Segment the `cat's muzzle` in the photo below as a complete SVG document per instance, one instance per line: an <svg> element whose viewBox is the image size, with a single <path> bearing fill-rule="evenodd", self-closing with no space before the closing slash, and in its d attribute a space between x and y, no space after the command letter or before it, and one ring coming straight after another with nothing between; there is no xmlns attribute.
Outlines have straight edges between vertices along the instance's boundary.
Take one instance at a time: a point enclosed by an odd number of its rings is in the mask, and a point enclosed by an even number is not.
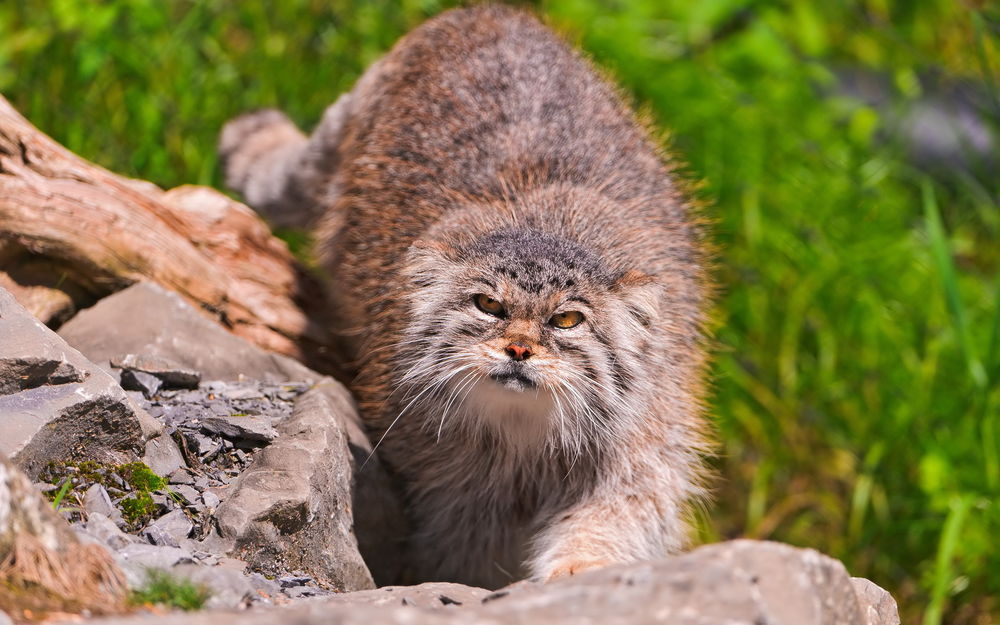
<svg viewBox="0 0 1000 625"><path fill-rule="evenodd" d="M538 387L538 383L524 372L522 368L518 367L506 367L499 370L491 372L489 376L492 380L507 389L520 392L529 391L535 391Z"/></svg>

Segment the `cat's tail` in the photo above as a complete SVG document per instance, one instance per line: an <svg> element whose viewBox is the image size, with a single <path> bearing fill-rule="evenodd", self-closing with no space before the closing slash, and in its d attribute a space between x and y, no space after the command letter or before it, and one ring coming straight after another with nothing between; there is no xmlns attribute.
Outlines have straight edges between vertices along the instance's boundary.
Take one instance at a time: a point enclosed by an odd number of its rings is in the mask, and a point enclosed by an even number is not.
<svg viewBox="0 0 1000 625"><path fill-rule="evenodd" d="M242 115L227 122L220 133L218 148L227 187L241 194L247 203L263 215L275 227L311 228L334 198L335 191L332 179L340 160L338 148L348 113L350 94L345 94L327 109L320 124L310 138L301 132L285 114L273 109L260 110Z"/></svg>

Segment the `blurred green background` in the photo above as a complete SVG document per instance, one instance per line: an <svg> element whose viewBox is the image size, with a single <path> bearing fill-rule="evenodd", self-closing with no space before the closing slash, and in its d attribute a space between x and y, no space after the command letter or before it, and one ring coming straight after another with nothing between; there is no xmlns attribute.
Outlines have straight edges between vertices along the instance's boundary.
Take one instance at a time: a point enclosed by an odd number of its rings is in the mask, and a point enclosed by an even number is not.
<svg viewBox="0 0 1000 625"><path fill-rule="evenodd" d="M716 501L702 526L703 540L749 536L813 547L842 559L852 574L870 578L895 593L906 624L989 623L1000 618L1000 224L997 120L1000 115L1000 6L969 0L776 0L543 0L531 5L617 79L668 133L663 139L684 161L715 223L720 291L713 405L721 441ZM327 105L402 34L452 3L436 0L286 0L282 2L123 0L6 0L0 4L0 90L35 124L72 150L111 169L168 187L183 183L220 184L214 141L223 121L245 110L277 105L308 129Z"/></svg>

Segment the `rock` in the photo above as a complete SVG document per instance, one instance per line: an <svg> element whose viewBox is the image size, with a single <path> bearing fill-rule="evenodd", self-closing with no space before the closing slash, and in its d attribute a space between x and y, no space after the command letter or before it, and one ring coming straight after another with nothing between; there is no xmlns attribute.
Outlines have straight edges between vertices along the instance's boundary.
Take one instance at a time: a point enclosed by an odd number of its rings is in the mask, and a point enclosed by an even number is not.
<svg viewBox="0 0 1000 625"><path fill-rule="evenodd" d="M861 607L865 620L862 625L901 625L897 605L890 593L867 579L852 577L851 581Z"/></svg>
<svg viewBox="0 0 1000 625"><path fill-rule="evenodd" d="M528 614L540 622L549 620L584 623L626 622L639 624L665 622L675 625L702 625L732 623L783 625L830 625L863 623L861 610L848 574L840 562L809 549L799 549L778 543L744 540L737 540L703 547L690 553L656 562L611 567L591 571L545 584L515 586L499 598L485 603L482 613L495 615Z"/></svg>
<svg viewBox="0 0 1000 625"><path fill-rule="evenodd" d="M161 380L155 376L141 371L126 369L121 372L120 379L120 383L123 389L141 392L146 398L154 397L163 384Z"/></svg>
<svg viewBox="0 0 1000 625"><path fill-rule="evenodd" d="M127 545L139 543L139 539L131 534L127 534L121 530L118 524L103 514L94 512L89 514L86 522L79 530L96 539L113 551L121 550Z"/></svg>
<svg viewBox="0 0 1000 625"><path fill-rule="evenodd" d="M442 582L430 582L413 586L389 586L376 589L342 594L328 600L330 604L404 606L409 606L421 608L438 608L450 606L464 606L473 608L479 606L484 598L492 594L489 590L452 583Z"/></svg>
<svg viewBox="0 0 1000 625"><path fill-rule="evenodd" d="M35 537L43 547L51 551L61 551L65 546L77 544L71 528L53 510L51 505L35 490L31 481L8 460L0 456L0 561L9 554L13 545L21 535Z"/></svg>
<svg viewBox="0 0 1000 625"><path fill-rule="evenodd" d="M188 538L194 526L192 522L182 510L176 509L151 522L147 527L142 530L141 534L149 539L152 544L179 547L182 540Z"/></svg>
<svg viewBox="0 0 1000 625"><path fill-rule="evenodd" d="M283 593L291 599L297 599L315 597L333 596L335 593L324 589L313 586L297 586L283 590Z"/></svg>
<svg viewBox="0 0 1000 625"><path fill-rule="evenodd" d="M248 577L244 575L238 570L224 566L203 566L188 564L174 567L170 572L178 577L185 578L195 584L206 587L209 591L210 595L204 607L209 610L222 609L231 610L246 607L256 595L255 587Z"/></svg>
<svg viewBox="0 0 1000 625"><path fill-rule="evenodd" d="M98 544L79 540L77 535L44 498L34 488L30 479L5 457L0 456L0 610L32 606L41 611L80 610L90 609L100 613L114 612L123 608L125 596L124 577L107 551Z"/></svg>
<svg viewBox="0 0 1000 625"><path fill-rule="evenodd" d="M251 573L247 576L257 596L255 599L269 601L278 596L281 592L281 587L276 583L257 573Z"/></svg>
<svg viewBox="0 0 1000 625"><path fill-rule="evenodd" d="M299 625L368 625L375 623L390 625L649 625L667 623L671 625L892 625L899 622L894 610L870 612L881 620L865 621L854 589L867 596L871 588L849 578L842 564L817 552L775 543L740 540L703 547L687 554L653 562L630 564L589 571L548 583L518 584L495 593L454 584L424 584L419 586L386 588L318 597L297 605L235 614L191 614L160 617L137 617L103 622L107 625L262 625L279 622L293 622ZM284 594L294 596L314 593L313 588L297 585ZM874 592L878 605L888 607L879 594Z"/></svg>
<svg viewBox="0 0 1000 625"><path fill-rule="evenodd" d="M151 525L141 530L140 535L146 539L151 544L157 546L180 548L180 544L175 538L168 534L161 528L155 525Z"/></svg>
<svg viewBox="0 0 1000 625"><path fill-rule="evenodd" d="M222 445L220 441L205 435L200 432L190 431L185 431L184 434L189 449L203 458L215 454L220 450Z"/></svg>
<svg viewBox="0 0 1000 625"><path fill-rule="evenodd" d="M184 468L179 468L179 469L168 474L168 483L174 485L174 484L193 485L195 481L194 477L188 469Z"/></svg>
<svg viewBox="0 0 1000 625"><path fill-rule="evenodd" d="M0 454L7 456L34 478L48 462L93 460L101 464L118 464L138 460L143 451L145 441L162 432L162 426L137 407L110 376L85 358L57 335L32 317L5 290L0 289L0 397Z"/></svg>
<svg viewBox="0 0 1000 625"><path fill-rule="evenodd" d="M246 377L274 382L293 381L317 381L322 377L290 358L265 351L232 334L196 310L178 295L149 282L139 282L100 301L94 306L80 312L61 327L58 333L93 361L110 366L112 359L119 359L123 353L137 358L173 362L172 367L199 372L207 379L234 380Z"/></svg>
<svg viewBox="0 0 1000 625"><path fill-rule="evenodd" d="M172 492L181 497L185 504L189 505L197 502L200 498L200 493L190 485L180 484L171 488Z"/></svg>
<svg viewBox="0 0 1000 625"><path fill-rule="evenodd" d="M221 499L214 493L210 491L206 491L202 493L202 500L204 504L209 510L213 510L217 508L221 503Z"/></svg>
<svg viewBox="0 0 1000 625"><path fill-rule="evenodd" d="M118 551L115 555L130 587L135 588L141 586L146 580L146 570L151 569L170 570L174 565L194 563L193 556L186 550L177 547L159 546L148 544L137 543L128 545Z"/></svg>
<svg viewBox="0 0 1000 625"><path fill-rule="evenodd" d="M84 495L84 508L88 515L100 514L110 519L116 524L122 521L122 517L120 511L114 506L106 489L101 484L93 484L87 490Z"/></svg>
<svg viewBox="0 0 1000 625"><path fill-rule="evenodd" d="M110 358L110 366L124 371L139 372L153 376L166 388L197 388L201 378L201 372L184 366L168 358L133 354L127 354Z"/></svg>
<svg viewBox="0 0 1000 625"><path fill-rule="evenodd" d="M66 384L76 382L83 382L89 374L64 361L58 361L47 358L26 356L6 358L0 362L0 395L5 395L42 386Z"/></svg>
<svg viewBox="0 0 1000 625"><path fill-rule="evenodd" d="M340 591L374 588L371 576L359 553L353 529L352 496L351 490L353 469L341 415L354 411L346 392L337 403L329 393L313 390L302 395L296 403L292 415L278 424L279 438L259 452L248 470L237 478L230 496L217 508L216 519L221 535L236 541L237 551L253 570L268 575L281 574L281 569L302 570L326 587Z"/></svg>
<svg viewBox="0 0 1000 625"><path fill-rule="evenodd" d="M155 473L161 476L172 475L185 466L184 459L176 443L169 434L165 433L146 441L143 462Z"/></svg>
<svg viewBox="0 0 1000 625"><path fill-rule="evenodd" d="M373 453L371 444L361 428L353 402L342 386L334 381L318 383L314 390L328 395L335 404L344 406L338 414L345 418L343 422L348 438L354 472L353 492L354 528L359 548L377 585L384 586L400 583L405 560L400 555L403 551L408 530L400 498L378 458Z"/></svg>
<svg viewBox="0 0 1000 625"><path fill-rule="evenodd" d="M5 611L0 610L0 625L13 625L13 622Z"/></svg>
<svg viewBox="0 0 1000 625"><path fill-rule="evenodd" d="M202 422L202 428L208 432L220 435L236 441L240 441L250 444L260 445L270 443L278 434L272 425L269 417L248 415L243 416L207 417Z"/></svg>

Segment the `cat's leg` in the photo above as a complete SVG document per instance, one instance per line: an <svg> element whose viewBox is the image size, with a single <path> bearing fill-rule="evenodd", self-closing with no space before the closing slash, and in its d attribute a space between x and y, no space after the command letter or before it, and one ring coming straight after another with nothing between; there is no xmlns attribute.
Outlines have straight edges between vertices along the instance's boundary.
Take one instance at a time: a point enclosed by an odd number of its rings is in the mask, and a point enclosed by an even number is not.
<svg viewBox="0 0 1000 625"><path fill-rule="evenodd" d="M278 110L269 109L248 113L227 122L220 135L219 152L223 165L226 185L241 194L247 203L264 215L275 226L310 228L336 197L331 178L341 162L338 150L351 107L352 95L347 92L325 111L322 121L310 137L301 132L287 116Z"/></svg>
<svg viewBox="0 0 1000 625"><path fill-rule="evenodd" d="M703 496L697 487L698 479L686 471L685 465L635 466L607 477L585 497L545 519L532 544L532 555L528 563L532 576L543 580L578 573L587 569L614 564L653 559L681 551L688 543L690 502Z"/></svg>

